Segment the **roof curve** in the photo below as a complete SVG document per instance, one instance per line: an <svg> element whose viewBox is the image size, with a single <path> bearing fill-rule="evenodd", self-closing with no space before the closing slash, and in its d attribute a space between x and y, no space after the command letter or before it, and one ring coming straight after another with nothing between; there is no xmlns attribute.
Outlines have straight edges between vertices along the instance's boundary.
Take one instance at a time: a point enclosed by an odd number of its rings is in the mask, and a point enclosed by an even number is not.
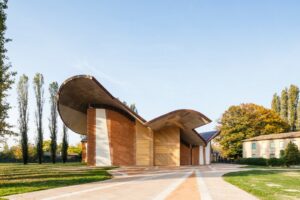
<svg viewBox="0 0 300 200"><path fill-rule="evenodd" d="M77 75L66 80L60 87L58 94L58 110L61 117L66 126L75 132L86 136L87 128L87 108L92 107L100 107L116 109L128 115L153 129L159 129L165 126L173 125L177 126L186 132L192 133L199 138L201 138L194 129L209 123L211 122L211 120L199 112L192 110L184 109L171 112L154 119L148 122L116 98L105 89L93 76L85 75Z"/></svg>

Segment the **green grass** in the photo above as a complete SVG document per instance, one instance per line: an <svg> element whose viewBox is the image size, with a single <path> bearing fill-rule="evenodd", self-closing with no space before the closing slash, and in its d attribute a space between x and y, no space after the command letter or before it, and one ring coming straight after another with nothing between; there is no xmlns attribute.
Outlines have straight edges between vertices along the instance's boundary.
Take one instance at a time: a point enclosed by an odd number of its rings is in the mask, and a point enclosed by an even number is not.
<svg viewBox="0 0 300 200"><path fill-rule="evenodd" d="M300 170L290 170L255 170L229 173L224 175L224 179L228 182L254 195L263 200L291 200L300 199Z"/></svg>
<svg viewBox="0 0 300 200"><path fill-rule="evenodd" d="M112 168L91 168L79 163L69 163L67 164L41 164L43 165L33 164L26 165L20 164L0 164L0 199L4 196L47 189L65 186L80 184L105 180L111 178L111 177L107 170Z"/></svg>

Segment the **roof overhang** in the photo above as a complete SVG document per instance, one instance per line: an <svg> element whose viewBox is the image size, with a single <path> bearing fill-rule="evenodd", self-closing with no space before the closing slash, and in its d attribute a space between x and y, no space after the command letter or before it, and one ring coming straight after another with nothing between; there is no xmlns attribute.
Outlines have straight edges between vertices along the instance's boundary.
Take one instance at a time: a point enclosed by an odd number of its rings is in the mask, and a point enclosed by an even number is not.
<svg viewBox="0 0 300 200"><path fill-rule="evenodd" d="M211 120L201 113L193 110L183 109L179 110L177 110L166 114L152 120L146 123L152 130L159 130L165 127L172 126L174 126L180 128L181 132L181 136L183 140L191 144L197 145L205 143L206 145L206 141L194 130L199 127L207 124L211 122Z"/></svg>
<svg viewBox="0 0 300 200"><path fill-rule="evenodd" d="M61 117L66 126L75 132L80 134L85 135L87 131L87 109L92 105L114 108L126 113L142 123L146 122L144 119L134 112L124 104L122 103L108 92L94 77L86 75L80 75L69 78L65 81L61 86L58 93L58 110Z"/></svg>

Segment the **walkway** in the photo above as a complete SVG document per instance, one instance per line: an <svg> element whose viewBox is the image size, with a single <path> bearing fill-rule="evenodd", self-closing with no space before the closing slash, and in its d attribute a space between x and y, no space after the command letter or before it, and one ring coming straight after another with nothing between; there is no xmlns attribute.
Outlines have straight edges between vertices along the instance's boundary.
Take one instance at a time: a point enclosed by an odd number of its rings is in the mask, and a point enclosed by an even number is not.
<svg viewBox="0 0 300 200"><path fill-rule="evenodd" d="M163 199L172 200L195 200L228 200L256 200L256 198L232 185L224 181L221 176L228 172L241 170L235 165L230 165L216 164L216 165L196 167L164 168L137 169L127 169L115 172L114 173L119 175L111 180L100 182L41 191L18 195L14 195L7 198L13 200L80 200L84 199L91 200L117 200L121 199L125 200L165 200Z"/></svg>

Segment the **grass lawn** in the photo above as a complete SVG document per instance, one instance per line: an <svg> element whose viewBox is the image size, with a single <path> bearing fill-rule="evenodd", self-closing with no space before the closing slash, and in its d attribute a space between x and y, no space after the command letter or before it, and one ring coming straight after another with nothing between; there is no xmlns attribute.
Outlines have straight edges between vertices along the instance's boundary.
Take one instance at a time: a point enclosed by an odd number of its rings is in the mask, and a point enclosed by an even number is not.
<svg viewBox="0 0 300 200"><path fill-rule="evenodd" d="M287 170L255 170L229 173L224 175L224 179L228 182L254 195L263 200L293 200L300 199L300 170L291 170L285 169Z"/></svg>
<svg viewBox="0 0 300 200"><path fill-rule="evenodd" d="M43 165L33 164L26 165L20 164L0 164L0 198L9 195L41 190L65 186L80 184L84 183L100 181L105 180L111 178L107 170L112 168L93 168L87 167L80 163L69 163L67 164L41 164Z"/></svg>

